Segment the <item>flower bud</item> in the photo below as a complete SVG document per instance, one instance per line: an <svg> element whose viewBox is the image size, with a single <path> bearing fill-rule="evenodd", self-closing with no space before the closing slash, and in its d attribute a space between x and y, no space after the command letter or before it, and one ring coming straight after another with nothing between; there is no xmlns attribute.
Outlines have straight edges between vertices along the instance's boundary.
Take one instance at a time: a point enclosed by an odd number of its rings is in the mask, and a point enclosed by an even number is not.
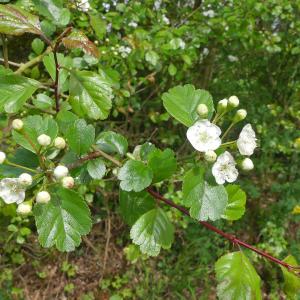
<svg viewBox="0 0 300 300"><path fill-rule="evenodd" d="M4 164L3 163L6 159L6 154L4 152L0 151L0 164Z"/></svg>
<svg viewBox="0 0 300 300"><path fill-rule="evenodd" d="M222 112L226 111L228 104L228 100L226 99L222 99L224 100L220 100L218 103L217 108L217 112L220 113L224 113Z"/></svg>
<svg viewBox="0 0 300 300"><path fill-rule="evenodd" d="M239 109L236 113L233 119L233 122L236 123L241 121L245 119L247 115L247 111L244 109Z"/></svg>
<svg viewBox="0 0 300 300"><path fill-rule="evenodd" d="M203 104L199 104L197 108L197 112L200 117L204 119L207 118L208 113L208 109L207 105Z"/></svg>
<svg viewBox="0 0 300 300"><path fill-rule="evenodd" d="M294 148L299 149L300 151L300 138L299 136L296 140L295 138L294 144Z"/></svg>
<svg viewBox="0 0 300 300"><path fill-rule="evenodd" d="M37 139L38 143L42 146L46 146L50 145L51 141L51 140L50 136L46 135L47 134L44 134L40 135Z"/></svg>
<svg viewBox="0 0 300 300"><path fill-rule="evenodd" d="M67 167L60 165L58 166L54 169L54 175L56 178L57 179L61 179L67 176L69 171Z"/></svg>
<svg viewBox="0 0 300 300"><path fill-rule="evenodd" d="M17 213L21 215L25 215L29 214L32 210L32 205L29 203L25 203L27 202L23 203L22 203L18 205L17 209Z"/></svg>
<svg viewBox="0 0 300 300"><path fill-rule="evenodd" d="M250 158L246 158L241 162L241 166L242 170L249 171L253 169L254 167L253 161Z"/></svg>
<svg viewBox="0 0 300 300"><path fill-rule="evenodd" d="M17 119L13 120L12 124L12 128L15 130L19 131L23 128L24 124L22 120L20 119Z"/></svg>
<svg viewBox="0 0 300 300"><path fill-rule="evenodd" d="M213 162L215 162L217 158L217 154L214 151L210 150L206 152L205 151L204 158L205 160L212 163Z"/></svg>
<svg viewBox="0 0 300 300"><path fill-rule="evenodd" d="M36 201L37 203L46 204L51 200L51 198L50 194L46 191L41 191L37 193L36 197Z"/></svg>
<svg viewBox="0 0 300 300"><path fill-rule="evenodd" d="M19 177L20 178L18 178L21 185L26 186L30 186L32 183L32 176L30 174L26 173L22 173Z"/></svg>
<svg viewBox="0 0 300 300"><path fill-rule="evenodd" d="M234 96L229 97L228 101L228 105L233 108L235 108L239 106L239 100L237 96L233 95Z"/></svg>
<svg viewBox="0 0 300 300"><path fill-rule="evenodd" d="M62 180L62 186L65 188L70 189L74 187L74 181L73 177L69 176L65 177Z"/></svg>
<svg viewBox="0 0 300 300"><path fill-rule="evenodd" d="M54 146L58 149L64 149L66 146L66 142L62 137L58 137L56 138L55 138L54 142Z"/></svg>

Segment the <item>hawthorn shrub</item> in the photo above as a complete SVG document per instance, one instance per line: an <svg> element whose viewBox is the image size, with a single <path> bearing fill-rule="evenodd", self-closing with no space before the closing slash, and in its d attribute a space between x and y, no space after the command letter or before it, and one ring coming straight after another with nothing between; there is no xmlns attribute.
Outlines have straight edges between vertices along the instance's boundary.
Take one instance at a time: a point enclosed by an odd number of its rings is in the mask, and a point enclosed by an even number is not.
<svg viewBox="0 0 300 300"><path fill-rule="evenodd" d="M296 258L290 254L282 260L272 255L281 255L264 244L257 248L212 224L219 219L230 224L244 216L246 208L246 194L239 183L239 176L246 178L243 184L254 189L253 169L261 175L278 154L286 154L291 163L299 161L295 154L300 147L294 120L299 121L298 103L291 105L298 92L298 41L289 40L289 50L283 40L293 37L294 32L283 37L280 30L298 30L293 14L299 7L286 1L263 3L248 0L245 6L230 1L222 4L217 1L198 1L170 3L166 1L132 1L105 3L98 1L67 2L47 0L35 1L31 3L0 4L0 32L2 36L3 65L0 70L0 106L2 115L3 141L0 154L1 172L0 190L1 212L5 217L20 216L34 221L39 243L46 248L55 247L60 251L74 251L80 244L83 236L88 235L93 225L93 196L99 188L119 190L119 211L123 219L129 226L134 251L149 256L157 256L162 251L172 251L176 226L175 209L235 245L235 250L220 257L215 263L218 298L223 299L262 299L261 279L244 250L243 247L281 267L284 280L284 291L289 298L297 298L300 285ZM9 60L10 49L16 39L25 34L30 37L31 49L28 62L19 64ZM259 133L266 139L261 151L269 158L257 163L250 158L259 145L254 125L246 121L249 109ZM256 91L266 100L281 97L276 104L270 104L265 118L259 119L265 112L266 102L255 105L246 100L254 96ZM274 125L273 140L268 140L269 120L282 114L288 114L287 120ZM278 84L282 77L273 70L274 66L290 72L284 94ZM280 157L278 164L272 166L272 174L283 170L281 180L286 179L285 160ZM247 80L237 79L244 54L250 62L245 68ZM268 55L275 63L265 70L261 67L254 77L249 72L257 68L257 64L267 64ZM300 213L294 198L288 205L288 212ZM285 62L279 53L291 51L290 61ZM270 80L273 96L260 81ZM103 181L111 177L118 183L106 186ZM235 53L227 53L225 45L229 41ZM276 129L286 129L287 136L280 137ZM288 188L296 189L297 179L290 181ZM298 170L289 170L292 179L296 178ZM242 20L238 14L250 14L249 18ZM156 143L152 143L152 138L160 130ZM122 128L115 125L121 120L126 125ZM213 100L210 89L218 100ZM254 57L263 52L259 60Z"/></svg>

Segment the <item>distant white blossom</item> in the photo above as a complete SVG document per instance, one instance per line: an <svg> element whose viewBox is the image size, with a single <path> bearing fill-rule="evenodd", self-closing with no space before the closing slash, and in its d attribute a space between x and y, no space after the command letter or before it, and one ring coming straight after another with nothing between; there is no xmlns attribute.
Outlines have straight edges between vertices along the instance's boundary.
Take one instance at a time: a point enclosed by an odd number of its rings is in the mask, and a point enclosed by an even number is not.
<svg viewBox="0 0 300 300"><path fill-rule="evenodd" d="M203 55L205 56L209 54L209 49L208 48L204 48L203 51Z"/></svg>
<svg viewBox="0 0 300 300"><path fill-rule="evenodd" d="M165 24L169 25L170 24L170 20L166 17L167 16L163 14L162 16L162 20Z"/></svg>
<svg viewBox="0 0 300 300"><path fill-rule="evenodd" d="M228 57L227 57L230 62L235 62L239 60L238 57L232 55L228 55Z"/></svg>
<svg viewBox="0 0 300 300"><path fill-rule="evenodd" d="M78 2L78 9L84 12L87 12L90 8L90 4L88 0L82 0Z"/></svg>
<svg viewBox="0 0 300 300"><path fill-rule="evenodd" d="M210 10L205 11L204 10L203 15L207 17L212 18L215 16L215 12L214 11L210 9Z"/></svg>
<svg viewBox="0 0 300 300"><path fill-rule="evenodd" d="M154 8L155 10L159 10L161 6L162 2L162 0L156 0L154 3Z"/></svg>
<svg viewBox="0 0 300 300"><path fill-rule="evenodd" d="M131 53L132 49L130 47L124 46L120 46L118 50L122 57L125 58Z"/></svg>
<svg viewBox="0 0 300 300"><path fill-rule="evenodd" d="M110 9L110 4L108 3L102 3L102 5L106 12L108 12Z"/></svg>
<svg viewBox="0 0 300 300"><path fill-rule="evenodd" d="M5 178L0 181L0 196L4 201L7 204L15 203L19 204L23 202L25 198L25 190L18 178Z"/></svg>
<svg viewBox="0 0 300 300"><path fill-rule="evenodd" d="M253 129L252 128L251 124L248 124L244 126L241 132L237 141L237 146L239 150L239 152L243 155L249 156L253 154L254 151L257 146L256 139L256 135Z"/></svg>
<svg viewBox="0 0 300 300"><path fill-rule="evenodd" d="M221 138L220 140L221 131L219 127L214 124L211 123L207 120L202 120L198 121L187 130L187 137L190 142L195 149L201 152L206 152L210 150L216 150L221 144Z"/></svg>
<svg viewBox="0 0 300 300"><path fill-rule="evenodd" d="M6 154L4 152L0 151L0 164L3 164L6 159Z"/></svg>
<svg viewBox="0 0 300 300"><path fill-rule="evenodd" d="M134 21L130 21L128 24L128 26L135 28L138 26L138 23Z"/></svg>
<svg viewBox="0 0 300 300"><path fill-rule="evenodd" d="M238 175L238 171L236 168L236 163L234 159L231 154L227 151L226 151L218 157L212 168L212 173L215 178L216 182L219 184L224 184L226 181L230 183L235 181L237 179Z"/></svg>

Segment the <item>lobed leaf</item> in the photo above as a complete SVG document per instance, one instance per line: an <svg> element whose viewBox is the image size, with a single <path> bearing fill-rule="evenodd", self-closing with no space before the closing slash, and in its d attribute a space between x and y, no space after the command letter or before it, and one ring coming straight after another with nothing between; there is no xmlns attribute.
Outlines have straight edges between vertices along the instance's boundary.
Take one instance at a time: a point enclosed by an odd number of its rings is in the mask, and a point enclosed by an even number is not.
<svg viewBox="0 0 300 300"><path fill-rule="evenodd" d="M192 125L199 119L197 112L197 106L200 104L206 104L208 108L208 119L211 119L214 109L212 97L209 92L199 89L196 90L194 86L190 84L186 84L188 85L180 86L181 85L172 88L167 92L162 95L163 103L164 107L168 112L171 115L177 120L186 126L190 127Z"/></svg>
<svg viewBox="0 0 300 300"><path fill-rule="evenodd" d="M81 243L81 236L87 234L90 230L92 225L90 213L89 209L84 199L77 193L69 189L59 188L51 193L51 201L47 204L36 204L34 208L34 213L37 229L39 236L39 240L42 246L48 248L55 245L58 250L63 251L72 251Z"/></svg>
<svg viewBox="0 0 300 300"><path fill-rule="evenodd" d="M135 223L131 229L130 236L134 243L140 246L141 252L146 254L150 256L156 256L159 254L161 247L166 249L170 248L172 243L174 239L174 228L168 217L163 210L159 208L155 208L142 215Z"/></svg>
<svg viewBox="0 0 300 300"><path fill-rule="evenodd" d="M223 256L216 262L215 267L216 274L218 283L217 290L217 294L219 299L242 300L257 300L262 299L260 285L261 280L248 258L241 252L233 252Z"/></svg>

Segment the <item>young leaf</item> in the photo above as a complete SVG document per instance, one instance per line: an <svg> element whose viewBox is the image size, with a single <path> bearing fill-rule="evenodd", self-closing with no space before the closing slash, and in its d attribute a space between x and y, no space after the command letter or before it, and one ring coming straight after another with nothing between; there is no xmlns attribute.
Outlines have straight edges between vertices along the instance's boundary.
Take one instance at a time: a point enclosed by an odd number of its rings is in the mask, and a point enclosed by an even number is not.
<svg viewBox="0 0 300 300"><path fill-rule="evenodd" d="M260 287L260 278L256 272L254 268L247 257L241 252L233 252L223 256L216 262L215 267L216 274L218 282L217 292L219 299L246 300L258 300L262 299Z"/></svg>
<svg viewBox="0 0 300 300"><path fill-rule="evenodd" d="M102 19L100 15L94 15L90 14L89 16L90 18L90 22L91 26L93 29L97 37L97 38L101 40L105 36L106 32L107 25L105 21Z"/></svg>
<svg viewBox="0 0 300 300"><path fill-rule="evenodd" d="M159 254L161 247L166 249L170 248L172 243L174 239L174 228L168 217L161 208L157 208L149 211L141 216L135 223L131 229L130 236L134 243L140 246L141 252L146 254L150 256L156 256Z"/></svg>
<svg viewBox="0 0 300 300"><path fill-rule="evenodd" d="M153 173L153 181L154 183L162 181L162 180L170 178L176 170L177 165L175 156L174 152L170 149L166 149L163 151L162 151L158 149L155 150L149 154L148 161L148 166L152 169Z"/></svg>
<svg viewBox="0 0 300 300"><path fill-rule="evenodd" d="M87 234L90 230L92 225L90 213L88 206L82 197L74 191L62 188L60 188L51 193L51 201L47 204L35 204L34 213L37 229L39 236L39 240L42 246L47 248L55 245L58 250L63 251L72 251L81 243L81 236Z"/></svg>
<svg viewBox="0 0 300 300"><path fill-rule="evenodd" d="M286 268L282 267L281 266L282 273L283 271L284 283L284 291L285 293L288 297L288 299L298 299L296 298L300 293L300 278L291 272L289 272ZM298 264L295 258L291 255L288 255L283 261L293 266L297 266Z"/></svg>
<svg viewBox="0 0 300 300"><path fill-rule="evenodd" d="M19 111L25 103L32 95L37 89L39 85L39 82L29 78L18 75L12 74L0 75L0 112L4 110L8 113L15 113Z"/></svg>
<svg viewBox="0 0 300 300"><path fill-rule="evenodd" d="M70 19L70 11L62 6L63 1L55 0L33 0L34 4L38 10L40 14L41 14L50 20L56 25L61 26L65 26L69 23Z"/></svg>
<svg viewBox="0 0 300 300"><path fill-rule="evenodd" d="M214 109L212 97L207 91L199 89L195 90L195 86L188 84L183 86L177 86L171 89L166 93L162 94L163 103L165 108L168 112L171 115L177 120L186 126L190 126L194 124L199 118L197 111L197 106L201 103L207 105L208 109L208 119L210 119L213 113Z"/></svg>
<svg viewBox="0 0 300 300"><path fill-rule="evenodd" d="M41 40L42 39L36 38L32 41L31 45L34 52L38 55L42 53L44 49L45 45L43 41Z"/></svg>
<svg viewBox="0 0 300 300"><path fill-rule="evenodd" d="M35 34L42 34L39 21L38 17L31 14L24 10L19 7L12 5L8 4L6 5L0 4L0 33L12 35L19 35L23 34L27 32Z"/></svg>
<svg viewBox="0 0 300 300"><path fill-rule="evenodd" d="M117 153L121 155L125 155L127 151L128 145L127 139L123 136L119 134L112 131L108 131L106 132L102 132L98 137L96 140L96 144L99 148L107 153Z"/></svg>
<svg viewBox="0 0 300 300"><path fill-rule="evenodd" d="M51 98L45 94L37 94L36 97L32 101L34 105L38 108L43 109L48 109L53 107L54 103L54 99Z"/></svg>
<svg viewBox="0 0 300 300"><path fill-rule="evenodd" d="M223 216L222 217L228 220L237 220L242 217L245 211L246 197L246 193L237 185L228 185L227 184L226 189L228 196L228 202Z"/></svg>
<svg viewBox="0 0 300 300"><path fill-rule="evenodd" d="M85 53L93 56L97 58L99 58L99 51L95 44L90 41L84 34L83 32L77 30L73 30L68 36L62 39L62 42L65 47L69 49L79 48L83 50Z"/></svg>
<svg viewBox="0 0 300 300"><path fill-rule="evenodd" d="M61 132L66 133L69 129L73 125L76 120L78 120L78 116L69 111L65 110L61 110L57 115L57 117L56 119L59 125L59 126Z"/></svg>
<svg viewBox="0 0 300 300"><path fill-rule="evenodd" d="M87 164L87 170L90 176L94 179L102 179L105 174L106 170L106 167L104 162L101 158L97 158L97 159L90 160Z"/></svg>
<svg viewBox="0 0 300 300"><path fill-rule="evenodd" d="M150 194L144 191L136 193L134 192L128 192L120 190L119 198L120 202L120 210L123 217L126 223L131 226L136 222L138 218L142 216L145 213L154 208L155 208L155 203L154 199L150 196Z"/></svg>
<svg viewBox="0 0 300 300"><path fill-rule="evenodd" d="M72 73L70 81L70 93L71 97L70 101L74 111L79 115L87 115L89 118L97 120L99 119L103 120L107 118L109 114L110 110L112 106L112 97L113 99L112 90L110 84L102 77L98 74L88 71L78 71Z"/></svg>
<svg viewBox="0 0 300 300"><path fill-rule="evenodd" d="M53 119L48 116L44 118L35 114L34 116L28 116L27 118L23 119L24 125L23 131L25 132L25 135L19 132L14 130L12 134L15 141L24 148L29 150L35 153L38 148L37 139L41 134L45 134L51 137L52 142L56 136L58 132L58 128L57 123ZM32 146L37 145L34 147Z"/></svg>
<svg viewBox="0 0 300 300"><path fill-rule="evenodd" d="M184 204L190 208L190 216L198 220L205 221L209 219L213 221L220 219L226 208L228 198L226 190L223 185L212 185L204 180L204 169L197 167L187 173L184 178L183 185L183 192Z"/></svg>
<svg viewBox="0 0 300 300"><path fill-rule="evenodd" d="M151 168L150 168L142 163L143 162L132 160L128 160L120 170L118 175L118 179L121 180L120 186L122 190L139 192L141 191L150 185L152 181L153 175Z"/></svg>
<svg viewBox="0 0 300 300"><path fill-rule="evenodd" d="M68 141L70 148L71 149L79 155L81 155L87 153L91 146L94 142L95 138L95 128L91 125L87 125L86 121L83 119L78 119L80 120L76 120L66 133L66 137Z"/></svg>

